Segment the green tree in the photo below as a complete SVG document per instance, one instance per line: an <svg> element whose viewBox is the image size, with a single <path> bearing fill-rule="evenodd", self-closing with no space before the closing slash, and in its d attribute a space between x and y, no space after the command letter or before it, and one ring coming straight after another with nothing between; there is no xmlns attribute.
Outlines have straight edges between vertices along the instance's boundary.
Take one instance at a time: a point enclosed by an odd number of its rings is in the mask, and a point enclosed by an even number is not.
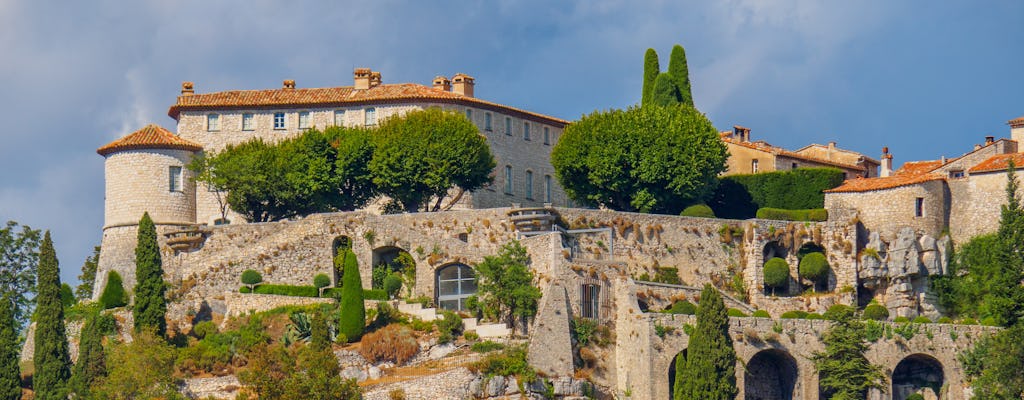
<svg viewBox="0 0 1024 400"><path fill-rule="evenodd" d="M322 312L318 312L313 314L310 326L310 344L315 350L322 351L330 348L331 338L330 339L329 326L326 314Z"/></svg>
<svg viewBox="0 0 1024 400"><path fill-rule="evenodd" d="M873 388L885 391L886 378L881 366L871 364L864 356L867 349L866 330L864 322L854 317L853 307L841 307L832 312L833 325L823 337L825 351L813 353L812 360L819 373L819 385L825 398L849 400L866 398L868 390Z"/></svg>
<svg viewBox="0 0 1024 400"><path fill-rule="evenodd" d="M107 279L104 289L99 298L99 302L104 309L122 307L128 304L128 296L124 288L122 278L118 272L113 270L108 272Z"/></svg>
<svg viewBox="0 0 1024 400"><path fill-rule="evenodd" d="M165 295L166 287L161 257L157 241L155 226L147 211L142 217L138 226L137 245L135 251L136 261L136 277L137 281L134 292L135 298L133 309L134 325L136 331L146 328L154 328L154 333L160 336L166 336L166 313L167 309Z"/></svg>
<svg viewBox="0 0 1024 400"><path fill-rule="evenodd" d="M9 295L4 295L0 300L0 400L20 400L22 393L19 364L19 344L18 333L13 310L13 301Z"/></svg>
<svg viewBox="0 0 1024 400"><path fill-rule="evenodd" d="M551 160L559 180L569 196L584 205L593 207L602 206L616 210L677 214L688 205L699 203L709 196L717 182L717 175L725 169L726 150L711 122L696 109L682 104L667 107L647 106L593 113L568 126L552 151Z"/></svg>
<svg viewBox="0 0 1024 400"><path fill-rule="evenodd" d="M677 90L678 98L678 102L692 106L694 106L691 90L691 86L685 52L684 48L677 44L673 46L668 67L668 73L671 78Z"/></svg>
<svg viewBox="0 0 1024 400"><path fill-rule="evenodd" d="M645 52L644 61L643 80L642 97L641 104L646 105L651 103L653 96L654 84L660 72L658 56L655 50L650 48Z"/></svg>
<svg viewBox="0 0 1024 400"><path fill-rule="evenodd" d="M79 398L87 399L91 398L91 386L106 374L105 356L102 341L105 335L104 328L100 325L100 312L95 312L88 317L82 329L81 334L78 359L72 369L72 375L69 386L74 394Z"/></svg>
<svg viewBox="0 0 1024 400"><path fill-rule="evenodd" d="M72 306L76 303L76 299L73 290L70 285L66 283L62 283L60 290L60 296L62 305L66 308Z"/></svg>
<svg viewBox="0 0 1024 400"><path fill-rule="evenodd" d="M826 257L820 252L812 252L807 254L801 259L798 267L800 276L813 282L815 286L824 281L828 278L830 267Z"/></svg>
<svg viewBox="0 0 1024 400"><path fill-rule="evenodd" d="M725 306L720 292L709 284L706 284L702 291L697 311L697 325L690 337L685 368L677 368L673 399L710 399L733 400L739 392L736 386L735 369L736 357L729 331L729 323Z"/></svg>
<svg viewBox="0 0 1024 400"><path fill-rule="evenodd" d="M402 116L390 118L383 122L374 134L375 149L369 167L374 182L382 194L389 196L406 211L413 212L421 210L436 211L448 208L458 200L462 192L476 190L491 182L495 162L485 138L479 132L475 125L463 115L439 109L431 109L410 112ZM451 188L457 188L461 191L447 206L443 202Z"/></svg>
<svg viewBox="0 0 1024 400"><path fill-rule="evenodd" d="M478 278L478 291L476 295L479 301L495 311L506 323L510 327L514 329L516 318L524 318L531 317L536 314L541 292L533 283L533 272L529 269L530 259L525 248L517 241L513 241L503 246L497 255L484 257L483 261L476 266L476 271Z"/></svg>
<svg viewBox="0 0 1024 400"><path fill-rule="evenodd" d="M335 189L333 199L330 203L332 209L338 211L349 211L361 208L366 205L378 195L378 191L373 182L373 177L370 172L369 163L373 157L374 147L370 130L362 128L352 128L332 127L325 130L325 134L336 150L335 165L332 184Z"/></svg>
<svg viewBox="0 0 1024 400"><path fill-rule="evenodd" d="M985 400L1018 399L1024 394L1024 340L1024 325L1018 324L990 336L982 338L973 348L961 353L958 357L974 390L974 399Z"/></svg>
<svg viewBox="0 0 1024 400"><path fill-rule="evenodd" d="M19 224L13 221L8 221L4 227L0 228L0 295L9 295L14 305L13 311L16 323L19 328L24 326L32 312L34 306L32 299L36 289L36 268L38 261L41 232Z"/></svg>
<svg viewBox="0 0 1024 400"><path fill-rule="evenodd" d="M95 246L93 254L86 258L81 269L81 273L78 277L80 283L75 289L75 297L80 301L90 299L93 294L101 246Z"/></svg>
<svg viewBox="0 0 1024 400"><path fill-rule="evenodd" d="M338 325L338 332L346 337L349 342L358 341L362 336L365 326L365 309L362 284L356 256L351 249L344 249L344 257L340 309L340 314Z"/></svg>
<svg viewBox="0 0 1024 400"><path fill-rule="evenodd" d="M300 400L356 400L360 398L360 391L354 379L342 379L336 357L328 350L321 350L309 345L298 344L288 349L280 344L268 345L263 344L254 348L248 356L250 361L247 369L239 373L239 380L251 390L261 399Z"/></svg>
<svg viewBox="0 0 1024 400"><path fill-rule="evenodd" d="M107 350L107 375L98 379L92 390L93 398L117 400L152 399L181 400L185 397L176 391L177 386L174 377L174 364L177 357L175 349L159 335L155 334L151 328L145 328L134 334L132 343L112 343Z"/></svg>
<svg viewBox="0 0 1024 400"><path fill-rule="evenodd" d="M60 297L60 286L59 265L49 231L44 236L40 247L38 271L36 326L34 341L34 366L33 385L36 400L53 400L67 398L67 382L70 377L70 368L71 364L67 339L65 330L63 306Z"/></svg>
<svg viewBox="0 0 1024 400"><path fill-rule="evenodd" d="M680 92L672 76L667 73L661 73L656 77L652 91L652 97L649 104L660 106L671 106L679 103Z"/></svg>
<svg viewBox="0 0 1024 400"><path fill-rule="evenodd" d="M775 257L770 259L765 263L763 271L764 277L764 285L772 289L773 293L777 289L785 288L789 280L789 266L783 258Z"/></svg>

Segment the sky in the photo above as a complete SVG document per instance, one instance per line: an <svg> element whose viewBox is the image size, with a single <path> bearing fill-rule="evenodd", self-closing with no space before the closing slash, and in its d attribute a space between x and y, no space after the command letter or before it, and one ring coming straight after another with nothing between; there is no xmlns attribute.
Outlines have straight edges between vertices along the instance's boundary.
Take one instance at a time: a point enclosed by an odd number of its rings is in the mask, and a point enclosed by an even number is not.
<svg viewBox="0 0 1024 400"><path fill-rule="evenodd" d="M384 83L416 82L429 85L433 76L464 72L476 78L476 97L570 120L598 110L624 108L639 102L644 53L648 47L658 51L664 70L673 44L685 46L696 105L722 131L739 124L752 129L753 138L791 149L835 140L839 146L878 158L883 145L890 147L896 162L958 156L988 135L1009 137L1008 120L1024 115L1024 2L1018 1L707 1L289 1L98 1L0 0L0 163L0 219L52 231L65 282L76 282L83 261L101 240L104 196L103 159L94 149L153 122L175 131L166 109L175 102L182 81L194 81L197 93L242 89L279 88L283 79L295 79L298 87L351 86L353 67L369 67L382 73Z"/></svg>

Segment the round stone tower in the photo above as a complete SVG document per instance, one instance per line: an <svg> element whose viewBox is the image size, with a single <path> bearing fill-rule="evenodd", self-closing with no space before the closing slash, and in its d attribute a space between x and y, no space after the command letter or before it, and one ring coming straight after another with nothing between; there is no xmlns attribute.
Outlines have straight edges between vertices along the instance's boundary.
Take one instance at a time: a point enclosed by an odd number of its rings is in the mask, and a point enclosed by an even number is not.
<svg viewBox="0 0 1024 400"><path fill-rule="evenodd" d="M194 155L202 150L202 146L184 139L157 125L151 124L137 131L99 148L96 152L105 157L105 216L101 251L93 297L97 299L106 283L107 272L115 270L123 277L125 289L131 290L135 283L134 249L137 241L137 225L144 213L148 212L158 228L173 226L179 227L196 224L196 186L191 172L187 167Z"/></svg>

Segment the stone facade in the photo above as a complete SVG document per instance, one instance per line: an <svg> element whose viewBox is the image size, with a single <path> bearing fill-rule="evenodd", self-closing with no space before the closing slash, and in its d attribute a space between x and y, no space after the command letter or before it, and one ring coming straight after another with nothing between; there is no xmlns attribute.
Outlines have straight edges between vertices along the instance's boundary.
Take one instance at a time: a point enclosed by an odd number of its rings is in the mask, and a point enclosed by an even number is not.
<svg viewBox="0 0 1024 400"><path fill-rule="evenodd" d="M885 239L894 239L897 232L904 227L909 226L921 233L939 237L949 224L950 190L943 180L934 180L918 184L866 192L844 193L828 193L825 198L825 208L832 212L839 210L850 209L856 210L860 222L872 232L879 232ZM918 198L922 203L921 216L917 214ZM994 223L990 228L998 225Z"/></svg>
<svg viewBox="0 0 1024 400"><path fill-rule="evenodd" d="M137 224L144 213L148 211L152 219L158 224L190 224L196 221L195 184L191 171L186 168L192 157L192 151L181 150L140 149L120 151L107 156L105 162L105 227ZM170 168L178 168L181 175L175 184L181 186L171 187Z"/></svg>

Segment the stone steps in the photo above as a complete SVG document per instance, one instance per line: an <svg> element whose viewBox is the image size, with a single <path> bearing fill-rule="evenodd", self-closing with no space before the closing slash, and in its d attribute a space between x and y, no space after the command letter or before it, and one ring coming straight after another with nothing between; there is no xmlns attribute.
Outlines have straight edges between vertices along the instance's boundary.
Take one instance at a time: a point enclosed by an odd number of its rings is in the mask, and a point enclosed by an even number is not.
<svg viewBox="0 0 1024 400"><path fill-rule="evenodd" d="M513 332L502 323L492 324L480 324L477 318L463 318L464 331L474 331L482 338L492 339L495 338L506 338ZM425 321L433 321L438 319L438 312L436 308L424 308L422 304L418 303L412 303L400 302L398 305L398 310L403 313L411 315Z"/></svg>

